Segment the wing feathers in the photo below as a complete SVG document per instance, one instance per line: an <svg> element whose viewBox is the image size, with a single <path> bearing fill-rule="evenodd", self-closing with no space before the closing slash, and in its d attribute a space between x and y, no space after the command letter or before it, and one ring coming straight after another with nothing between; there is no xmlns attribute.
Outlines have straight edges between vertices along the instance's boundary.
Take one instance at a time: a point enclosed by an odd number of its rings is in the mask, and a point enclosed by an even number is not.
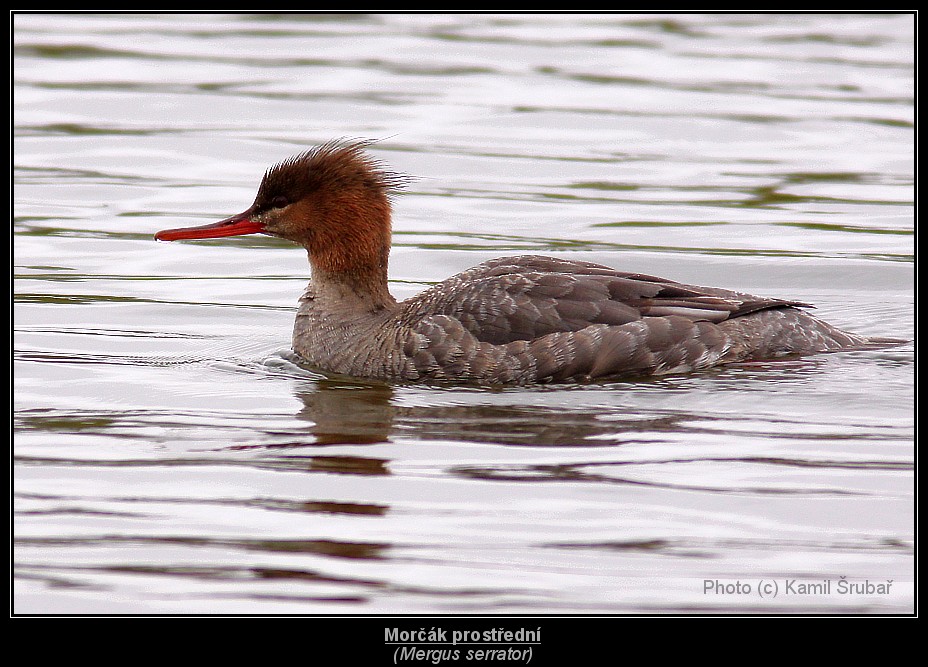
<svg viewBox="0 0 928 667"><path fill-rule="evenodd" d="M479 341L496 344L526 341L557 333L578 332L594 325L617 327L647 318L679 318L692 322L719 322L760 310L787 307L809 307L804 303L759 297L725 290L686 285L644 274L623 273L602 265L540 256L521 256L492 260L455 276L402 304L411 321L427 314L442 314L454 318ZM616 335L599 343L599 349L631 347L629 335ZM571 343L581 346L594 342L587 337L577 336ZM658 324L650 336L661 336Z"/></svg>

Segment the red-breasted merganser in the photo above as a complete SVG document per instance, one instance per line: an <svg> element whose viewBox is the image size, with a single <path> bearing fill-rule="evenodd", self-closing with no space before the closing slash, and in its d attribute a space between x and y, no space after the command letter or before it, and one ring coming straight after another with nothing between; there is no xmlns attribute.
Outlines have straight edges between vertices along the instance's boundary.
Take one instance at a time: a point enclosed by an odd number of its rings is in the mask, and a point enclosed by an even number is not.
<svg viewBox="0 0 928 667"><path fill-rule="evenodd" d="M804 312L805 303L688 285L640 273L625 273L594 263L531 255L494 259L459 274L399 304L388 291L387 265L391 242L391 195L406 179L389 172L364 152L369 142L333 141L279 163L266 172L250 209L211 225L161 231L154 236L160 240L200 239L259 233L282 237L307 249L313 278L302 297L293 332L292 349L310 365L327 372L389 381L428 381L492 384L521 384L580 381L686 372L722 364L821 352L871 348L901 343L895 339L871 338L844 332Z"/></svg>

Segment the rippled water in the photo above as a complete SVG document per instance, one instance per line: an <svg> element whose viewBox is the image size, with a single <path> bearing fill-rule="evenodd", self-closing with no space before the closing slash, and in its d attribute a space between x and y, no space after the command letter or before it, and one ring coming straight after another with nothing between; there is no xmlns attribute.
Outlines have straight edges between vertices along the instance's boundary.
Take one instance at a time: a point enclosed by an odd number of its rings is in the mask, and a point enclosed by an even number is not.
<svg viewBox="0 0 928 667"><path fill-rule="evenodd" d="M550 253L680 280L814 302L823 319L864 334L914 338L914 27L911 15L410 15L284 16L18 14L14 16L14 613L677 613L681 612L908 613L914 608L914 348L828 355L639 382L498 390L387 385L318 376L300 367L288 349L294 308L309 274L304 252L264 236L156 245L155 230L217 220L249 206L263 170L284 157L338 136L378 138L376 157L417 178L397 202L390 286L399 299L488 258L517 252ZM888 587L838 592L839 581ZM759 595L772 582L778 595Z"/></svg>

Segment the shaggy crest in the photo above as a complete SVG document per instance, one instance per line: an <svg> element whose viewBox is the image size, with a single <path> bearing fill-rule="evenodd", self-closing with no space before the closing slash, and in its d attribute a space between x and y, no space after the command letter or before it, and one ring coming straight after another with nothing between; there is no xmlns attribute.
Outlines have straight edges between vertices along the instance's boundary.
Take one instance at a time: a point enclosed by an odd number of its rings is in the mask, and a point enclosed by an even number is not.
<svg viewBox="0 0 928 667"><path fill-rule="evenodd" d="M408 176L389 171L382 163L366 153L365 149L376 142L372 140L351 141L340 139L324 143L319 146L286 159L267 170L261 182L255 203L261 208L279 206L296 201L323 186L333 190L349 191L358 188L378 192L389 199L411 181Z"/></svg>

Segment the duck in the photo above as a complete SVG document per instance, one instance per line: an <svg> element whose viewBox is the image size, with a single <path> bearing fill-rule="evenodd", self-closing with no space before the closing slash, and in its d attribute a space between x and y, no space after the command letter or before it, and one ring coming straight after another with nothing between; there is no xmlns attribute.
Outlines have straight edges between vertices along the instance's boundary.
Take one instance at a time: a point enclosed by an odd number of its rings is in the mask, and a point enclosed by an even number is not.
<svg viewBox="0 0 928 667"><path fill-rule="evenodd" d="M292 336L292 349L303 363L323 373L390 382L520 385L591 382L694 372L725 364L771 360L818 353L879 348L904 342L898 339L869 337L844 331L809 314L811 304L683 283L642 273L624 272L591 262L540 255L522 255L492 259L453 276L400 303L388 291L393 197L409 183L408 177L392 172L369 153L371 141L338 139L281 161L266 171L250 208L213 224L158 231L154 238L161 241L205 239L261 233L291 241L307 250L312 279L299 301Z"/></svg>

